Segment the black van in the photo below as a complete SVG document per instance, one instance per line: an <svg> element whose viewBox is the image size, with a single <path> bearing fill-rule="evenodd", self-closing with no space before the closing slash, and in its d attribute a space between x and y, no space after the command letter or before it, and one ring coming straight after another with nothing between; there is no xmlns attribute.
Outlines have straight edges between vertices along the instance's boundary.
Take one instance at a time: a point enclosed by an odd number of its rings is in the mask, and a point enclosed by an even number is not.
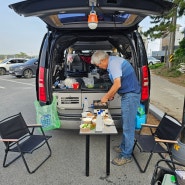
<svg viewBox="0 0 185 185"><path fill-rule="evenodd" d="M51 104L53 95L57 96L58 104L58 113L62 122L62 128L79 128L80 120L83 104L83 100L87 97L90 106L94 100L99 100L108 89L112 86L106 71L101 70L90 64L91 55L97 50L104 50L111 55L118 55L128 60L132 65L141 84L142 89L141 96L141 103L145 104L146 113L148 112L150 93L150 72L148 66L146 51L141 37L138 31L138 25L147 15L160 15L170 10L173 6L172 2L161 0L82 0L78 1L72 0L29 0L9 5L15 12L26 17L33 16L37 16L46 23L48 30L44 37L41 47L39 57L39 64L36 81L37 98L41 105ZM117 93L113 101L109 101L109 109L113 118L118 126L121 118L120 103L120 98ZM78 82L79 88L74 90L71 85L75 82ZM91 79L94 82L86 82Z"/></svg>

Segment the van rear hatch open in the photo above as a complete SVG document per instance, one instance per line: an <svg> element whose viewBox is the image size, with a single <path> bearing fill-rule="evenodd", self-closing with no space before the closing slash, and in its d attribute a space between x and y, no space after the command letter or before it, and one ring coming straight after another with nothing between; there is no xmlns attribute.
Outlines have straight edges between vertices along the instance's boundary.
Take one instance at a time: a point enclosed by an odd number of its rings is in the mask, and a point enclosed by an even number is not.
<svg viewBox="0 0 185 185"><path fill-rule="evenodd" d="M89 29L87 22L89 13L93 9L96 13L98 17L98 29L119 29L126 29L131 28L135 26L144 19L147 15L159 15L163 14L171 9L174 4L168 1L158 0L88 0L90 1L84 0L77 1L73 0L28 0L17 3L9 5L15 12L26 17L33 16L37 16L47 24L50 28L61 29L68 29L72 28L77 29Z"/></svg>

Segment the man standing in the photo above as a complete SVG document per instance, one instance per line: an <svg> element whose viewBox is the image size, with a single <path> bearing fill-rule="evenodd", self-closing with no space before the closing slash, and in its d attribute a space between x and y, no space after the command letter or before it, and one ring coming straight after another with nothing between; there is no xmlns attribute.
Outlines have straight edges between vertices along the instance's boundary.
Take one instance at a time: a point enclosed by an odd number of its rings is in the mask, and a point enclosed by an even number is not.
<svg viewBox="0 0 185 185"><path fill-rule="evenodd" d="M94 64L100 68L108 71L109 77L113 84L109 91L102 97L101 102L107 102L108 100L112 100L117 92L121 97L121 107L122 121L122 125L123 131L121 144L113 149L118 153L120 153L118 157L112 160L113 164L120 166L132 161L132 154L134 142L135 126L135 120L137 112L137 109L140 103L140 85L138 81L134 70L131 64L126 60L120 57L116 56L109 56L106 52L102 51L96 51L91 58L91 63Z"/></svg>

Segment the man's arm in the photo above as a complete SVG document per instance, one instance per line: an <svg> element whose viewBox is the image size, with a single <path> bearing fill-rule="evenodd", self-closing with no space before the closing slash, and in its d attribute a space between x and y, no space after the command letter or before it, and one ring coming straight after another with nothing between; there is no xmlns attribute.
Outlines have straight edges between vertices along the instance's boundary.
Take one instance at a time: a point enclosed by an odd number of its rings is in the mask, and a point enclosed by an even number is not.
<svg viewBox="0 0 185 185"><path fill-rule="evenodd" d="M107 102L107 101L112 99L118 90L121 86L121 77L119 77L115 79L114 80L112 87L110 89L101 100L102 103Z"/></svg>

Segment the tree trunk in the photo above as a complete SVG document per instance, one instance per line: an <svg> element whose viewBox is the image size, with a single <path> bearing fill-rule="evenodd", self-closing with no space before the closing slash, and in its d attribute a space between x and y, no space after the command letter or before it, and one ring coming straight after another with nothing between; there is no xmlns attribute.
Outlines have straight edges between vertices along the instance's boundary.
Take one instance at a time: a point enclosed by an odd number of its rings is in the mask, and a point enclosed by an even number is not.
<svg viewBox="0 0 185 185"><path fill-rule="evenodd" d="M168 60L168 64L169 68L171 68L172 64L169 59L170 59L170 55L173 54L174 54L175 39L176 30L170 33L169 51ZM172 23L175 27L176 26L177 16L177 8L175 11L174 17L172 17Z"/></svg>

